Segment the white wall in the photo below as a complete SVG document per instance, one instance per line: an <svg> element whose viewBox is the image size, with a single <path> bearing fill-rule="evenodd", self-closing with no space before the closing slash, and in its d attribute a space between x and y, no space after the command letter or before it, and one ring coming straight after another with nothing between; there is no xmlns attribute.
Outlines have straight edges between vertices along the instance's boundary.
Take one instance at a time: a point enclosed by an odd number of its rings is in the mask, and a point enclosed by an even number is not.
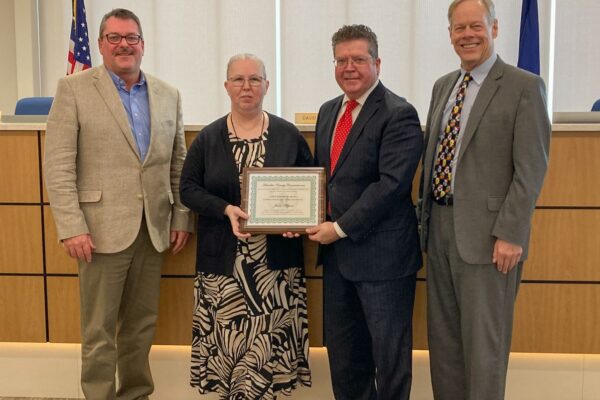
<svg viewBox="0 0 600 400"><path fill-rule="evenodd" d="M14 4L13 0L0 0L0 96L0 111L4 114L13 114L17 97L17 84L16 77L17 73L16 60L15 26L14 9Z"/></svg>
<svg viewBox="0 0 600 400"><path fill-rule="evenodd" d="M594 101L600 98L600 0L575 0L571 1L557 0L556 41L555 52L554 109L558 111L589 111Z"/></svg>
<svg viewBox="0 0 600 400"><path fill-rule="evenodd" d="M433 82L443 74L458 67L458 59L449 43L446 15L448 0L121 0L86 0L88 22L92 41L92 59L95 66L102 63L95 42L101 16L114 7L128 7L140 17L144 31L146 50L142 68L181 89L184 103L184 120L189 123L208 123L227 112L229 105L223 86L226 62L231 55L240 52L252 52L264 59L271 86L264 105L267 110L276 112L276 89L281 91L281 112L284 117L293 120L294 112L315 112L324 101L341 93L334 80L330 40L332 33L344 24L361 23L369 25L378 35L382 68L381 79L388 87L414 104L424 123ZM554 97L554 110L589 110L592 102L600 96L600 80L596 76L600 66L600 54L595 43L600 31L600 2L596 0L557 0ZM41 95L54 95L57 80L65 74L70 24L71 0L35 0L39 3L41 78ZM495 49L506 62L517 64L521 0L496 0L499 23L499 34ZM551 0L538 0L540 21L541 75L547 82L549 74ZM280 81L276 80L277 33L281 37ZM3 62L1 76L10 78L15 73ZM0 46L11 48L10 36L1 35ZM0 99L14 97L14 89L3 90ZM3 10L8 9L15 0L0 0ZM9 20L12 13L2 13L0 21ZM13 21L6 21L1 28L5 32ZM276 18L280 18L280 32L276 32ZM280 4L280 13L276 16L276 4Z"/></svg>
<svg viewBox="0 0 600 400"><path fill-rule="evenodd" d="M39 2L39 28L40 46L41 82L41 90L43 96L53 96L56 89L57 80L66 74L67 68L67 57L69 46L69 41L71 22L71 6L72 2L69 0L44 0ZM95 38L98 34L90 36ZM89 44L92 45L91 39Z"/></svg>

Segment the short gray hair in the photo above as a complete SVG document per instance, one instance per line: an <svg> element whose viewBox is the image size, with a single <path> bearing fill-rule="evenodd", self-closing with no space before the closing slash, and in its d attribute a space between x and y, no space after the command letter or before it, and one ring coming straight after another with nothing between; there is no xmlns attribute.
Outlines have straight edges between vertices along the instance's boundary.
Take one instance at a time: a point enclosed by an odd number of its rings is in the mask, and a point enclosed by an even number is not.
<svg viewBox="0 0 600 400"><path fill-rule="evenodd" d="M266 71L264 63L260 58L253 54L247 53L240 53L235 55L230 58L227 64L226 79L229 79L229 72L231 65L235 62L239 60L252 60L258 63L260 68L262 71L262 75L263 79L267 79Z"/></svg>
<svg viewBox="0 0 600 400"><path fill-rule="evenodd" d="M486 9L487 13L486 17L488 24L492 24L496 19L495 6L493 0L475 0L483 4ZM453 0L448 9L448 20L451 27L452 25L452 17L453 13L458 5L464 2L470 0Z"/></svg>

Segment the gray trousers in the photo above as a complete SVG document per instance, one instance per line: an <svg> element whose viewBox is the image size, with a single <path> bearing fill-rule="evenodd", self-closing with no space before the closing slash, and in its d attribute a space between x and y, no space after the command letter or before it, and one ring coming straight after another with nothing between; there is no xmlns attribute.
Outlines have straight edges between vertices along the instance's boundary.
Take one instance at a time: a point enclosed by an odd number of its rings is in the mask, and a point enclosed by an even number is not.
<svg viewBox="0 0 600 400"><path fill-rule="evenodd" d="M154 389L148 357L154 336L158 310L161 269L165 253L157 253L152 244L144 221L137 238L130 247L118 253L110 254L93 254L91 263L79 262L82 346L82 367L81 384L86 399L147 399ZM116 389L115 374L118 374L119 387Z"/></svg>
<svg viewBox="0 0 600 400"><path fill-rule="evenodd" d="M455 239L452 206L440 206L434 203L431 211L427 260L427 317L431 372L433 391L435 400L504 400L506 376L512 332L514 305L521 277L523 265L521 261L507 274L499 273L492 261L492 249L490 249L490 263L479 265L467 264L459 256Z"/></svg>

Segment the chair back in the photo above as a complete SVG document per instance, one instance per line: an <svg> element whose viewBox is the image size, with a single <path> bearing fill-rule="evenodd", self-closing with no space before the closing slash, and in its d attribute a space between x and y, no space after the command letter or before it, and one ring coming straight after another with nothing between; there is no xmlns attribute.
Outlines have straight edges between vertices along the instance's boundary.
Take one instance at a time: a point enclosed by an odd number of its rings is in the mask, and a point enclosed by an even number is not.
<svg viewBox="0 0 600 400"><path fill-rule="evenodd" d="M48 115L53 101L53 97L28 97L19 99L16 105L15 111L15 115Z"/></svg>

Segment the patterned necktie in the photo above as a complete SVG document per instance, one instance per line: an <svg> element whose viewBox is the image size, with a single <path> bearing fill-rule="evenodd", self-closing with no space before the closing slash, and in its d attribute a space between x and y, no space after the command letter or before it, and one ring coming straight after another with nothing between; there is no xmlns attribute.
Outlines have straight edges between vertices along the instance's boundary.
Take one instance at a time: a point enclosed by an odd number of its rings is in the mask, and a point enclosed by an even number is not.
<svg viewBox="0 0 600 400"><path fill-rule="evenodd" d="M346 105L346 108L336 127L335 131L333 144L331 149L330 160L330 172L333 172L352 126L352 111L358 104L357 100L349 99Z"/></svg>
<svg viewBox="0 0 600 400"><path fill-rule="evenodd" d="M433 197L437 200L441 199L448 195L451 189L452 173L452 162L455 156L455 151L457 139L460 129L460 120L466 89L469 83L472 79L470 73L467 72L464 77L458 89L454 105L451 111L450 117L444 131L443 136L439 144L437 156L434 165L432 180Z"/></svg>

